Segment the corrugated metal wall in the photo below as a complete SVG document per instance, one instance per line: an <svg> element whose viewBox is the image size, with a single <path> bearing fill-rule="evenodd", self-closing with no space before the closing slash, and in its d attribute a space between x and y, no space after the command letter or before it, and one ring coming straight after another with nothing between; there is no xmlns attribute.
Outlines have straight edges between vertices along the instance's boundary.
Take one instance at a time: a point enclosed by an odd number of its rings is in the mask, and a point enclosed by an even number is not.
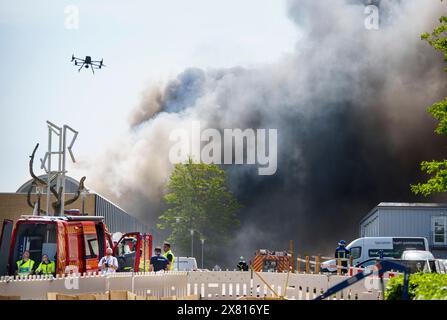
<svg viewBox="0 0 447 320"><path fill-rule="evenodd" d="M393 236L402 237L408 236L419 237L426 237L430 245L433 245L432 224L432 216L438 216L447 215L447 208L443 207L402 206L389 207L383 206L384 207L378 206L371 215L360 224L360 236L363 237Z"/></svg>
<svg viewBox="0 0 447 320"><path fill-rule="evenodd" d="M151 232L150 228L146 225L142 223L134 217L133 217L128 214L123 210L112 203L106 199L96 194L95 197L95 216L103 216L108 227L111 232L120 232L124 233L131 232L135 231L144 233Z"/></svg>
<svg viewBox="0 0 447 320"><path fill-rule="evenodd" d="M443 206L431 206L401 205L392 206L380 205L371 211L370 215L360 223L360 237L425 237L428 241L431 249L436 258L440 258L447 259L447 244L434 243L434 236L432 228L432 217L438 217L447 216L447 207Z"/></svg>
<svg viewBox="0 0 447 320"><path fill-rule="evenodd" d="M360 229L360 233L361 237L373 237L378 235L379 233L379 226L380 228L379 221L379 216L377 211L374 213L367 219L361 223Z"/></svg>
<svg viewBox="0 0 447 320"><path fill-rule="evenodd" d="M406 207L398 207L394 208L379 208L380 220L380 236L417 236L426 237L430 242L431 234L431 217L434 215L439 215L442 211L442 209L436 208L424 208L420 207L416 208Z"/></svg>

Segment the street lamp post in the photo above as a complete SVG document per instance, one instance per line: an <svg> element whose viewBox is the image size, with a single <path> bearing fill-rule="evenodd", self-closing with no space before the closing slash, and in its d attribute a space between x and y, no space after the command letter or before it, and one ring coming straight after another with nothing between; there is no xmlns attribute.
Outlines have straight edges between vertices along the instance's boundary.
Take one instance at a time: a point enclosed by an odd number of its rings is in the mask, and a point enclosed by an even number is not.
<svg viewBox="0 0 447 320"><path fill-rule="evenodd" d="M205 239L203 238L199 239L201 240L201 269L205 268L204 267L204 247Z"/></svg>
<svg viewBox="0 0 447 320"><path fill-rule="evenodd" d="M179 230L180 220L180 219L178 216L176 219L176 236L175 238L176 242L175 244L178 249L178 235L177 235ZM177 271L180 271L180 261L178 256L177 259Z"/></svg>
<svg viewBox="0 0 447 320"><path fill-rule="evenodd" d="M194 230L192 229L190 229L191 241L191 257L195 256L193 254L193 242Z"/></svg>

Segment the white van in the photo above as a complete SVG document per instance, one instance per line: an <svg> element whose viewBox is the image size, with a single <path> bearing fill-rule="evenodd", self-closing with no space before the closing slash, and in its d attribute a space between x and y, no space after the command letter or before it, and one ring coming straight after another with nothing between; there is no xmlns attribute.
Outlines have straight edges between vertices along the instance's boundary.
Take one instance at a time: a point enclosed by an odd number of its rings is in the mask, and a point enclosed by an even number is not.
<svg viewBox="0 0 447 320"><path fill-rule="evenodd" d="M370 258L379 258L380 253L382 250L384 259L400 259L404 251L409 250L422 250L429 251L429 248L427 239L422 237L366 237L357 239L348 244L346 248L349 249L352 257L354 266ZM337 270L336 260L332 259L324 262L321 265L321 271L334 272Z"/></svg>
<svg viewBox="0 0 447 320"><path fill-rule="evenodd" d="M174 271L198 271L196 259L193 257L176 257L174 263Z"/></svg>

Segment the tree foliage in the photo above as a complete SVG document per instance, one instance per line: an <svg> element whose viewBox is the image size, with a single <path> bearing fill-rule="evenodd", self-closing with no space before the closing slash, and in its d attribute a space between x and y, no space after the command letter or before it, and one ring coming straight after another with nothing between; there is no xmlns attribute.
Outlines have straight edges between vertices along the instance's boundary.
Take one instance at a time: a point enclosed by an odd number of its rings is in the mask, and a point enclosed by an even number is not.
<svg viewBox="0 0 447 320"><path fill-rule="evenodd" d="M409 299L414 300L447 300L447 274L429 273L418 273L410 275L408 293ZM403 288L403 275L400 275L389 280L386 287L385 296L385 300L401 300Z"/></svg>
<svg viewBox="0 0 447 320"><path fill-rule="evenodd" d="M421 163L421 170L430 176L426 182L413 185L411 187L412 192L416 194L420 194L424 196L428 196L434 193L445 192L447 191L447 160L438 161L434 160L432 161L425 161ZM435 28L432 33L426 33L421 36L422 39L431 45L434 49L443 53L444 61L447 62L447 16L440 17L440 25ZM437 127L435 130L436 133L442 135L447 135L447 97L445 99L432 105L427 111L439 122ZM443 70L447 72L447 67Z"/></svg>
<svg viewBox="0 0 447 320"><path fill-rule="evenodd" d="M157 226L162 230L171 230L168 240L176 244L176 249L184 253L189 253L191 240L190 230L194 229L194 236L197 244L200 237L206 239L207 247L222 247L234 234L239 225L239 221L236 215L240 206L235 198L226 186L226 172L214 164L194 163L191 158L184 163L176 164L168 182L166 186L168 193L163 197L169 208L159 218L162 222Z"/></svg>

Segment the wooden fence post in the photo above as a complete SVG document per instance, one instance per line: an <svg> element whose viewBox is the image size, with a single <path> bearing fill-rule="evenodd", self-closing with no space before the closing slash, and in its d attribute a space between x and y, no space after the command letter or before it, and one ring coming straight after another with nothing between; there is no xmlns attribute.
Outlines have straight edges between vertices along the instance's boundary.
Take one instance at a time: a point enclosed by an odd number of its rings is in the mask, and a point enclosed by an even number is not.
<svg viewBox="0 0 447 320"><path fill-rule="evenodd" d="M309 273L310 269L309 267L310 257L308 256L306 256L305 263L305 272L308 273Z"/></svg>
<svg viewBox="0 0 447 320"><path fill-rule="evenodd" d="M299 254L297 257L297 272L300 273L301 271L301 257Z"/></svg>
<svg viewBox="0 0 447 320"><path fill-rule="evenodd" d="M289 252L291 256L290 259L289 263L290 263L289 269L293 272L295 272L295 267L294 248L294 244L293 240L290 240L289 246L290 245Z"/></svg>
<svg viewBox="0 0 447 320"><path fill-rule="evenodd" d="M315 259L315 273L318 274L320 273L320 256L316 256Z"/></svg>

